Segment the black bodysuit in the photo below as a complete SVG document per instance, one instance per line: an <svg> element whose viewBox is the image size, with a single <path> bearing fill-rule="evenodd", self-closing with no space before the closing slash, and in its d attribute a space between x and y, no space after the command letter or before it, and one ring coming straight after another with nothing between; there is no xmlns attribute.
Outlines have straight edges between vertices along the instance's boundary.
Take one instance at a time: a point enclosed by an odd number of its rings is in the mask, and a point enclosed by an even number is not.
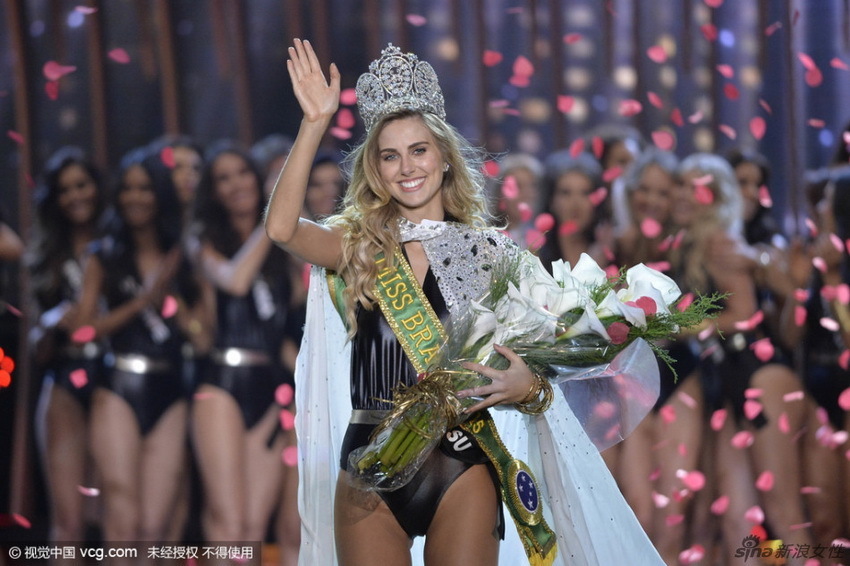
<svg viewBox="0 0 850 566"><path fill-rule="evenodd" d="M391 409L392 389L398 384L413 385L417 379L417 373L377 304L371 311L358 306L356 335L352 341L351 397L353 409L382 410ZM433 451L411 481L399 489L379 492L401 526L411 538L425 535L441 500L446 491L459 476L475 464L488 463L497 493L498 485L495 473L486 456L480 448L455 452L445 437L440 446ZM349 423L343 443L340 464L344 471L348 466L348 458L352 451L369 443L369 437L376 425ZM423 282L423 291L438 317L444 324L450 315L430 267ZM504 521L500 519L500 535L504 537Z"/></svg>

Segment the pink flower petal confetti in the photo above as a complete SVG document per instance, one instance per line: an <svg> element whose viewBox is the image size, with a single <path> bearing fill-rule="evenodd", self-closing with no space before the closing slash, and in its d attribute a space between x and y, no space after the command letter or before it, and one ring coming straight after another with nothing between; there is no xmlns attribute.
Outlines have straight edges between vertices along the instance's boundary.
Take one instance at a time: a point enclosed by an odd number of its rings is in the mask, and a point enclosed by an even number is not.
<svg viewBox="0 0 850 566"><path fill-rule="evenodd" d="M284 431L288 431L293 429L295 425L295 417L293 413L286 409L282 409L279 414L280 425Z"/></svg>
<svg viewBox="0 0 850 566"><path fill-rule="evenodd" d="M720 124L718 127L719 130L731 140L735 140L737 138L737 134L736 130L732 127L726 124Z"/></svg>
<svg viewBox="0 0 850 566"><path fill-rule="evenodd" d="M166 146L160 151L159 155L161 162L168 168L173 170L176 165L174 154L174 149L170 146Z"/></svg>
<svg viewBox="0 0 850 566"><path fill-rule="evenodd" d="M774 357L775 349L769 337L760 339L751 344L750 347L758 359L764 363L766 363Z"/></svg>
<svg viewBox="0 0 850 566"><path fill-rule="evenodd" d="M694 492L699 491L705 487L706 480L704 474L698 470L688 471L680 469L676 471L676 475L689 490Z"/></svg>
<svg viewBox="0 0 850 566"><path fill-rule="evenodd" d="M664 518L664 524L670 527L674 527L681 524L685 520L685 516L680 513L673 515L669 515Z"/></svg>
<svg viewBox="0 0 850 566"><path fill-rule="evenodd" d="M289 406L292 402L294 398L294 390L292 386L288 384L282 384L276 388L275 393L275 400L277 404L283 407Z"/></svg>
<svg viewBox="0 0 850 566"><path fill-rule="evenodd" d="M816 87L821 85L823 81L823 75L819 68L814 68L806 71L804 75L804 79L807 85L811 87Z"/></svg>
<svg viewBox="0 0 850 566"><path fill-rule="evenodd" d="M809 126L816 128L823 128L827 125L825 121L821 119L812 118L807 121L807 122Z"/></svg>
<svg viewBox="0 0 850 566"><path fill-rule="evenodd" d="M283 449L282 454L282 462L288 467L296 467L298 464L298 452L296 446L288 446Z"/></svg>
<svg viewBox="0 0 850 566"><path fill-rule="evenodd" d="M78 368L70 372L69 377L72 384L75 388L79 389L85 386L88 382L88 378L86 370L82 368Z"/></svg>
<svg viewBox="0 0 850 566"><path fill-rule="evenodd" d="M735 73L734 69L731 65L725 64L717 64L716 69L724 78L728 79L732 79Z"/></svg>
<svg viewBox="0 0 850 566"><path fill-rule="evenodd" d="M838 332L840 329L840 324L835 320L829 317L822 317L819 321L820 325L824 328L832 332Z"/></svg>
<svg viewBox="0 0 850 566"><path fill-rule="evenodd" d="M697 184L694 188L694 199L699 203L705 205L711 205L714 201L714 195L713 191L709 187L705 185Z"/></svg>
<svg viewBox="0 0 850 566"><path fill-rule="evenodd" d="M555 220L553 216L549 213L542 213L535 218L534 224L535 228L541 232L545 232L549 231L553 229L555 225Z"/></svg>
<svg viewBox="0 0 850 566"><path fill-rule="evenodd" d="M427 24L427 18L419 14L412 14L412 13L405 16L406 21L411 25L415 27L419 27L423 26Z"/></svg>
<svg viewBox="0 0 850 566"><path fill-rule="evenodd" d="M718 36L718 31L716 26L712 24L709 23L701 25L700 29L704 37L710 42L712 42L716 40Z"/></svg>
<svg viewBox="0 0 850 566"><path fill-rule="evenodd" d="M766 124L764 118L757 116L751 119L749 124L750 130L753 136L757 140L761 140L764 136L766 129Z"/></svg>
<svg viewBox="0 0 850 566"><path fill-rule="evenodd" d="M684 126L684 121L681 110L678 108L674 108L671 112L670 116L670 120L678 127Z"/></svg>
<svg viewBox="0 0 850 566"><path fill-rule="evenodd" d="M604 171L602 178L604 182L609 183L614 180L621 176L623 172L623 168L619 166L614 166Z"/></svg>
<svg viewBox="0 0 850 566"><path fill-rule="evenodd" d="M780 22L774 22L765 28L764 34L768 37L772 36L774 33L782 27L782 23Z"/></svg>
<svg viewBox="0 0 850 566"><path fill-rule="evenodd" d="M804 486L800 488L800 493L804 495L811 494L817 494L821 493L822 489L820 487L812 486Z"/></svg>
<svg viewBox="0 0 850 566"><path fill-rule="evenodd" d="M677 311L684 312L693 302L695 298L694 293L688 292L682 297L676 305Z"/></svg>
<svg viewBox="0 0 850 566"><path fill-rule="evenodd" d="M664 424L669 424L674 423L677 417L674 405L663 405L659 410L659 414Z"/></svg>
<svg viewBox="0 0 850 566"><path fill-rule="evenodd" d="M591 203L595 208L604 202L608 194L608 189L605 187L599 187L588 196Z"/></svg>
<svg viewBox="0 0 850 566"><path fill-rule="evenodd" d="M90 342L94 339L96 335L96 331L94 327L89 325L85 325L87 326L82 326L73 332L71 336L71 340L76 343L85 343Z"/></svg>
<svg viewBox="0 0 850 566"><path fill-rule="evenodd" d="M492 67L498 65L503 60L503 56L500 52L492 50L485 50L482 57L482 61L484 65L488 67Z"/></svg>
<svg viewBox="0 0 850 566"><path fill-rule="evenodd" d="M669 504L670 498L653 490L652 495L653 502L656 508L665 508Z"/></svg>
<svg viewBox="0 0 850 566"><path fill-rule="evenodd" d="M773 472L769 471L763 471L758 477L755 482L755 486L758 490L763 492L770 491L773 489L775 481Z"/></svg>
<svg viewBox="0 0 850 566"><path fill-rule="evenodd" d="M710 425L713 431L717 431L721 430L725 423L727 416L727 410L722 408L714 411L711 417L710 421Z"/></svg>
<svg viewBox="0 0 850 566"><path fill-rule="evenodd" d="M844 71L850 70L850 66L838 57L834 57L830 62L831 67L841 70L846 70Z"/></svg>
<svg viewBox="0 0 850 566"><path fill-rule="evenodd" d="M76 66L67 65L63 65L55 61L49 61L44 64L42 70L44 75L47 80L53 82L57 81L64 76L77 70Z"/></svg>
<svg viewBox="0 0 850 566"><path fill-rule="evenodd" d="M784 412L779 415L777 426L781 433L786 434L786 435L790 433L790 422L788 414Z"/></svg>
<svg viewBox="0 0 850 566"><path fill-rule="evenodd" d="M634 99L627 99L620 102L618 112L621 116L630 117L638 114L643 110L642 104L638 101Z"/></svg>
<svg viewBox="0 0 850 566"><path fill-rule="evenodd" d="M87 6L79 5L74 8L75 11L84 15L90 15L95 13L99 10L93 7Z"/></svg>
<svg viewBox="0 0 850 566"><path fill-rule="evenodd" d="M722 495L712 502L710 508L711 512L715 515L721 515L725 513L728 509L730 502L730 498L726 495Z"/></svg>
<svg viewBox="0 0 850 566"><path fill-rule="evenodd" d="M346 89L343 89L340 94L340 104L344 105L349 106L356 104L357 99L356 92L354 88L350 88Z"/></svg>
<svg viewBox="0 0 850 566"><path fill-rule="evenodd" d="M45 92L50 100L57 100L59 95L59 86L57 81L48 81L45 85Z"/></svg>
<svg viewBox="0 0 850 566"><path fill-rule="evenodd" d="M758 505L751 507L745 512L744 517L746 520L755 525L759 525L763 523L765 516L763 510Z"/></svg>
<svg viewBox="0 0 850 566"><path fill-rule="evenodd" d="M798 54L798 58L805 68L809 70L818 68L813 59L807 54L802 52Z"/></svg>
<svg viewBox="0 0 850 566"><path fill-rule="evenodd" d="M761 185L759 188L759 201L760 205L766 208L770 208L774 205L767 186Z"/></svg>
<svg viewBox="0 0 850 566"><path fill-rule="evenodd" d="M502 185L501 190L502 197L508 200L515 200L519 195L519 189L515 176L509 175L505 177Z"/></svg>
<svg viewBox="0 0 850 566"><path fill-rule="evenodd" d="M356 122L353 112L348 108L341 108L338 112L336 116L336 125L341 128L346 129L350 129L355 126Z"/></svg>
<svg viewBox="0 0 850 566"><path fill-rule="evenodd" d="M713 8L718 8L722 5L724 0L705 0L705 3L708 7Z"/></svg>
<svg viewBox="0 0 850 566"><path fill-rule="evenodd" d="M604 149L604 142L600 136L594 136L591 141L591 147L593 155L598 159L601 159L602 153Z"/></svg>
<svg viewBox="0 0 850 566"><path fill-rule="evenodd" d="M757 388L747 388L744 392L744 397L747 399L757 399L763 396L763 389Z"/></svg>
<svg viewBox="0 0 850 566"><path fill-rule="evenodd" d="M563 42L568 45L576 43L582 39L582 35L578 33L568 33L563 38Z"/></svg>
<svg viewBox="0 0 850 566"><path fill-rule="evenodd" d="M334 137L341 140L345 140L351 138L352 134L349 130L336 126L329 128L330 134Z"/></svg>
<svg viewBox="0 0 850 566"><path fill-rule="evenodd" d="M743 449L748 447L752 445L754 441L754 436L751 432L747 431L740 431L734 435L730 442L733 447L737 449Z"/></svg>
<svg viewBox="0 0 850 566"><path fill-rule="evenodd" d="M671 266L669 261L659 261L657 262L646 262L646 266L657 271L665 272L670 270Z"/></svg>
<svg viewBox="0 0 850 566"><path fill-rule="evenodd" d="M562 113L566 114L570 112L574 106L575 101L574 97L566 95L558 95L556 105L558 110Z"/></svg>
<svg viewBox="0 0 850 566"><path fill-rule="evenodd" d="M712 325L704 329L698 333L698 338L703 341L715 333L716 327Z"/></svg>
<svg viewBox="0 0 850 566"><path fill-rule="evenodd" d="M162 317L166 319L173 317L177 313L178 309L178 302L175 297L168 295L164 298L162 307L161 312Z"/></svg>
<svg viewBox="0 0 850 566"><path fill-rule="evenodd" d="M515 76L522 77L532 77L535 71L533 64L528 58L520 54L515 60L512 67L513 73Z"/></svg>
<svg viewBox="0 0 850 566"><path fill-rule="evenodd" d="M841 303L845 305L850 304L850 285L843 283L836 287L836 299Z"/></svg>
<svg viewBox="0 0 850 566"><path fill-rule="evenodd" d="M724 95L730 100L734 101L740 99L740 91L735 85L731 83L726 83L723 88Z"/></svg>
<svg viewBox="0 0 850 566"><path fill-rule="evenodd" d="M703 560L705 556L705 548L699 544L695 544L690 547L680 552L678 556L679 562L684 565L696 564Z"/></svg>
<svg viewBox="0 0 850 566"><path fill-rule="evenodd" d="M536 229L531 229L526 232L525 237L525 241L527 249L535 250L539 249L545 242L545 238L544 234L540 231Z"/></svg>
<svg viewBox="0 0 850 566"><path fill-rule="evenodd" d="M652 91L647 91L647 97L650 103L657 108L661 109L664 105L663 101L659 95Z"/></svg>
<svg viewBox="0 0 850 566"><path fill-rule="evenodd" d="M571 143L569 147L569 152L571 157L575 158L584 151L585 147L585 140L582 138L578 138Z"/></svg>
<svg viewBox="0 0 850 566"><path fill-rule="evenodd" d="M690 395L685 392L678 392L677 397L690 409L695 409L698 404L697 400Z"/></svg>
<svg viewBox="0 0 850 566"><path fill-rule="evenodd" d="M824 285L821 290L821 294L822 298L826 301L830 301L836 300L838 295L837 291L837 287L830 285Z"/></svg>
<svg viewBox="0 0 850 566"><path fill-rule="evenodd" d="M97 488L78 485L77 488L78 492L84 496L89 497L96 497L100 495L100 490Z"/></svg>
<svg viewBox="0 0 850 566"><path fill-rule="evenodd" d="M668 56L666 50L661 46L657 45L651 47L647 49L647 55L652 61L656 63L661 64L667 61Z"/></svg>
<svg viewBox="0 0 850 566"><path fill-rule="evenodd" d="M750 399L744 402L744 406L743 408L745 417L749 420L753 420L762 412L763 408L762 404L758 401Z"/></svg>
<svg viewBox="0 0 850 566"><path fill-rule="evenodd" d="M559 235L563 236L572 235L578 231L578 224L573 220L567 220L560 225L558 231Z"/></svg>
<svg viewBox="0 0 850 566"><path fill-rule="evenodd" d="M642 234L646 237L651 239L656 238L660 235L662 231L662 226L656 219L649 217L642 219L640 225L640 229Z"/></svg>
<svg viewBox="0 0 850 566"><path fill-rule="evenodd" d="M799 302L804 302L808 300L809 296L809 291L806 289L797 288L794 292L794 299Z"/></svg>
<svg viewBox="0 0 850 566"><path fill-rule="evenodd" d="M656 130L651 133L651 137L654 144L656 146L660 149L666 151L670 151L674 148L675 142L675 137L671 132L664 130Z"/></svg>
<svg viewBox="0 0 850 566"><path fill-rule="evenodd" d="M850 411L850 388L847 388L839 394L838 401L838 405L845 411Z"/></svg>
<svg viewBox="0 0 850 566"><path fill-rule="evenodd" d="M20 145L24 145L24 137L19 133L13 130L8 130L7 135L11 140Z"/></svg>
<svg viewBox="0 0 850 566"><path fill-rule="evenodd" d="M488 177L492 178L498 176L500 168L497 162L492 160L489 160L484 163L483 168L483 173Z"/></svg>
<svg viewBox="0 0 850 566"><path fill-rule="evenodd" d="M770 105L763 99L759 99L759 105L770 115L772 115L772 109Z"/></svg>
<svg viewBox="0 0 850 566"><path fill-rule="evenodd" d="M692 124L695 124L699 123L703 118L704 116L703 111L699 110L688 116L688 122Z"/></svg>
<svg viewBox="0 0 850 566"><path fill-rule="evenodd" d="M841 238L834 233L830 233L829 238L832 244L838 252L844 252L844 244Z"/></svg>
<svg viewBox="0 0 850 566"><path fill-rule="evenodd" d="M749 331L755 329L764 319L764 314L762 310L757 310L751 317L746 320L742 321L737 321L734 325L737 330L742 331Z"/></svg>
<svg viewBox="0 0 850 566"><path fill-rule="evenodd" d="M113 61L120 64L126 64L130 63L131 59L128 53L125 49L121 48L117 48L110 50L106 55Z"/></svg>
<svg viewBox="0 0 850 566"><path fill-rule="evenodd" d="M531 220L533 216L533 211L529 205L525 202L520 202L517 206L520 217L521 222L525 223Z"/></svg>
<svg viewBox="0 0 850 566"><path fill-rule="evenodd" d="M783 395L783 401L785 402L802 401L805 397L805 393L801 389L796 391L790 392Z"/></svg>

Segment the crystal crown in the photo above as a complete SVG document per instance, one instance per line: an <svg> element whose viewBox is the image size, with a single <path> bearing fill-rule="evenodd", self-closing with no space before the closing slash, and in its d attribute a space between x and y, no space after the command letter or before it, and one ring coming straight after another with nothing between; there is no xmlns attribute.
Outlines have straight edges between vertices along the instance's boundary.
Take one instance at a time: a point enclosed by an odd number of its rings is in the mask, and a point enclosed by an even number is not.
<svg viewBox="0 0 850 566"><path fill-rule="evenodd" d="M445 120L444 98L435 71L429 63L422 61L413 53L403 54L401 49L390 43L381 53L381 57L369 64L369 71L360 76L356 85L357 105L368 132L384 115L397 111L410 109L430 112Z"/></svg>

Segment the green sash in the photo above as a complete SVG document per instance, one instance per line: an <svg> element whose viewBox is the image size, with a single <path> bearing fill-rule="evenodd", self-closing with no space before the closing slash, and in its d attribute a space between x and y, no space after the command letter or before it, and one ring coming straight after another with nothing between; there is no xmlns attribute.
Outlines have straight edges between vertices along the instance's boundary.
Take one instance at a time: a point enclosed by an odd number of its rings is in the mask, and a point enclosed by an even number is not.
<svg viewBox="0 0 850 566"><path fill-rule="evenodd" d="M542 511L542 502L532 473L526 464L512 457L501 440L491 416L487 411L479 411L460 426L475 438L498 472L502 494L516 525L531 566L546 566L552 564L557 551L556 536L546 524ZM394 253L396 269L387 268L384 254L377 255L378 272L375 292L378 302L385 317L417 372L425 374L433 357L447 338L444 328L415 277L407 261L398 249Z"/></svg>

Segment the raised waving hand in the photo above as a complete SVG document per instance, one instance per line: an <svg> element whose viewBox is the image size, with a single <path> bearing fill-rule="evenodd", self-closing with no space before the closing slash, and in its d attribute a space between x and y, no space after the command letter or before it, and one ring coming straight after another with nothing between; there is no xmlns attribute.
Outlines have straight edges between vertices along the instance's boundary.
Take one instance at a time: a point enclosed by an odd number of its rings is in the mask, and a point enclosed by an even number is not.
<svg viewBox="0 0 850 566"><path fill-rule="evenodd" d="M303 111L305 120L312 122L331 118L339 107L340 84L340 74L335 64L331 63L329 69L330 83L326 78L310 42L294 39L294 45L288 48L289 56L287 67L293 86L294 93Z"/></svg>

